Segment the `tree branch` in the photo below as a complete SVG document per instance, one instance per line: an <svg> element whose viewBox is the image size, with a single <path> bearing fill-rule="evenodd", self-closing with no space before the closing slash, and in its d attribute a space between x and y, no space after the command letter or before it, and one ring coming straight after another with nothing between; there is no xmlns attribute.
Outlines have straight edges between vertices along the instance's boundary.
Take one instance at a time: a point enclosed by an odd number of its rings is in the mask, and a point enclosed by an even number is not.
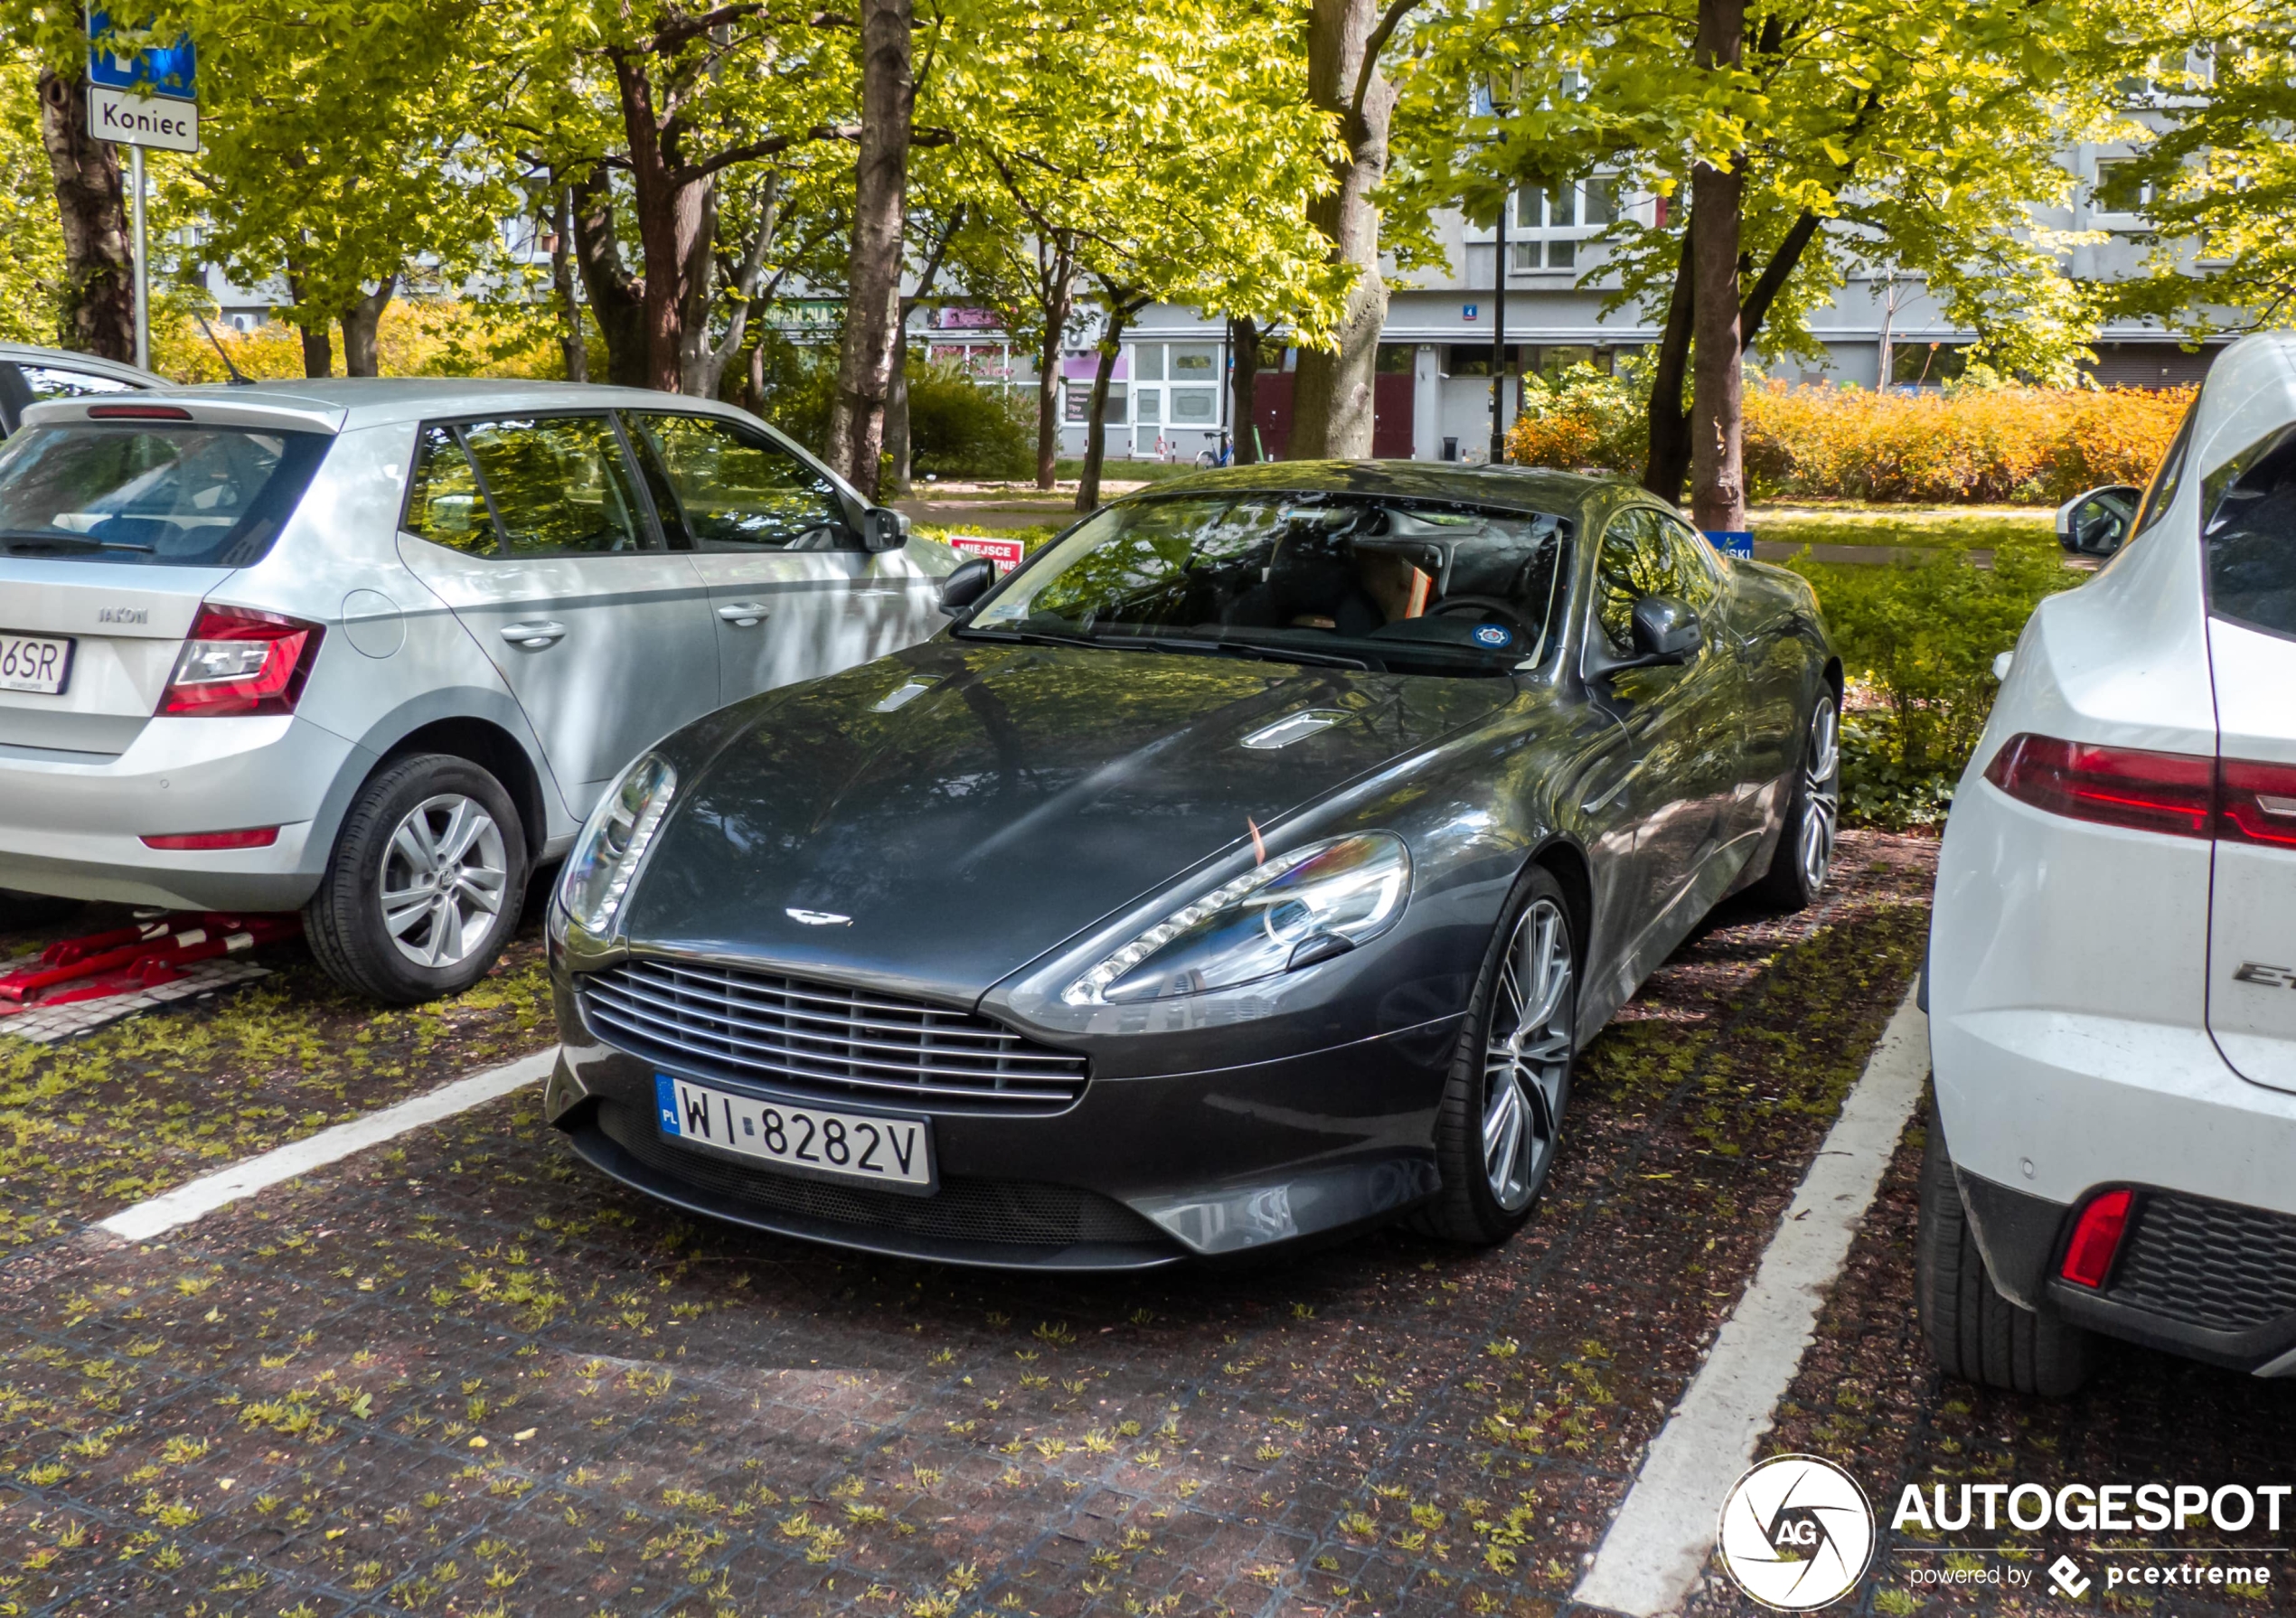
<svg viewBox="0 0 2296 1618"><path fill-rule="evenodd" d="M1350 131L1361 124L1363 108L1370 83L1376 72L1379 54L1405 17L1419 4L1421 0L1392 0L1366 40L1362 61L1350 103ZM1350 145L1355 144L1350 134Z"/></svg>

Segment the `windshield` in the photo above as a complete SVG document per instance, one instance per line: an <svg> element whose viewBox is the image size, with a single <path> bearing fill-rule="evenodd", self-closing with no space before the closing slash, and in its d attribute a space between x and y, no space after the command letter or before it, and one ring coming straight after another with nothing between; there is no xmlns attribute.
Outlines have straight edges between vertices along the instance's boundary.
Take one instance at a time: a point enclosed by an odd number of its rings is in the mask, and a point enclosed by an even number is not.
<svg viewBox="0 0 2296 1618"><path fill-rule="evenodd" d="M1099 644L1456 675L1501 674L1540 661L1558 611L1568 521L1553 515L1433 508L1360 498L1256 493L1153 499L1105 509L989 596L958 635L1067 640Z"/></svg>
<svg viewBox="0 0 2296 1618"><path fill-rule="evenodd" d="M137 421L133 423L76 422L31 428L0 449L0 552L151 564L239 567L260 560L290 514L331 441L326 435Z"/></svg>

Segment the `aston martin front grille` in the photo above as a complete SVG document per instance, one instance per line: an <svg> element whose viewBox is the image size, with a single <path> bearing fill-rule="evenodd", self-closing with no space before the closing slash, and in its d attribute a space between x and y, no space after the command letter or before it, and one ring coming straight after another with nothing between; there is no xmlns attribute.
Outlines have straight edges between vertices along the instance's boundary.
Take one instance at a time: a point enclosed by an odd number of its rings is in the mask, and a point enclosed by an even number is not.
<svg viewBox="0 0 2296 1618"><path fill-rule="evenodd" d="M635 959L576 980L584 1014L601 1038L633 1053L694 1072L746 1078L823 1096L866 1098L965 1110L1050 1112L1065 1109L1080 1096L1087 1079L1086 1058L1041 1046L974 1013L848 986L687 961Z"/></svg>

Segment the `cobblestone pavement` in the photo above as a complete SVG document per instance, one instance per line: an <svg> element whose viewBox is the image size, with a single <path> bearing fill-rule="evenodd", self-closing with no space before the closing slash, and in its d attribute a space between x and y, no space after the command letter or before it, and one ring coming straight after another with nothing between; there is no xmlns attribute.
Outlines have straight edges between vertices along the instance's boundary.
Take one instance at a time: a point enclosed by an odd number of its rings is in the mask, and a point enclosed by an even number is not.
<svg viewBox="0 0 2296 1618"><path fill-rule="evenodd" d="M1917 1118L1902 1144L1763 1451L1826 1455L1858 1477L1881 1517L1877 1556L1863 1585L1835 1612L1903 1614L1929 1610L2010 1614L2089 1606L2109 1612L2245 1615L2296 1610L2296 1510L2288 1511L2282 1531L2156 1535L1891 1532L1889 1524L1905 1487L1986 1483L2204 1485L2296 1484L2296 1384L2235 1375L2117 1342L2104 1342L2090 1382L2075 1398L2059 1402L1996 1393L1943 1377L1920 1343L1915 1312L1914 1258L1924 1124ZM2265 1567L2271 1576L2263 1585L2111 1586L2110 1568ZM1693 1613L1761 1613L1713 1572ZM2068 1554L2090 1585L2081 1603L2052 1592L2047 1567ZM1939 1576L1975 1576L1981 1582L1940 1589ZM2028 1579L2023 1592L2009 1585L2012 1570Z"/></svg>
<svg viewBox="0 0 2296 1618"><path fill-rule="evenodd" d="M1586 1055L1556 1182L1532 1225L1502 1250L1470 1254L1394 1232L1247 1271L1170 1271L1118 1281L1002 1276L844 1256L689 1219L604 1182L559 1143L528 1092L218 1214L146 1248L106 1244L82 1223L109 1209L82 1177L0 1267L0 1610L24 1614L744 1614L1492 1613L1548 1614L1562 1605L1633 1467L1728 1309L1919 957L1934 844L1860 833L1845 839L1840 886L1816 912L1785 920L1731 910L1672 960Z"/></svg>

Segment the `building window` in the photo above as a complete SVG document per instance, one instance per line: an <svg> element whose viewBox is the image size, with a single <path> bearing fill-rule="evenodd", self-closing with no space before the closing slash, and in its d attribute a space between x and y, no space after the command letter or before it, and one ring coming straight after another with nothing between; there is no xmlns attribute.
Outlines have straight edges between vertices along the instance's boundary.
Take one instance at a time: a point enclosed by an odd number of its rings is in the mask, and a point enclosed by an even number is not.
<svg viewBox="0 0 2296 1618"><path fill-rule="evenodd" d="M1576 268L1580 244L1606 227L1616 216L1615 181L1600 176L1548 190L1522 187L1513 196L1511 264L1515 271Z"/></svg>
<svg viewBox="0 0 2296 1618"><path fill-rule="evenodd" d="M2095 178L2091 188L2091 210L2099 214L2141 216L2153 200L2153 187L2142 180L2137 162L2131 158L2100 158L2095 165Z"/></svg>
<svg viewBox="0 0 2296 1618"><path fill-rule="evenodd" d="M1084 424L1089 421L1092 382L1073 380L1068 383L1065 399L1065 421L1076 424ZM1123 426L1127 424L1127 385L1112 381L1103 419L1106 426Z"/></svg>

